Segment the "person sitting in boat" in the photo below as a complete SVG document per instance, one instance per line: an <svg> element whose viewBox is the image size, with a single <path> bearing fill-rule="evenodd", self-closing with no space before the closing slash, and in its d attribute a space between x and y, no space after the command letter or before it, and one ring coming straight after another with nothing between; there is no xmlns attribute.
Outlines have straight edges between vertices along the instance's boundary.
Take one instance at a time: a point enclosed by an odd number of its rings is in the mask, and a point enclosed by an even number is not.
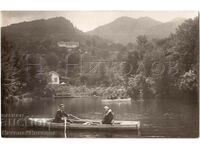
<svg viewBox="0 0 200 150"><path fill-rule="evenodd" d="M112 111L108 106L104 106L104 108L105 112L104 117L102 121L102 124L112 124L113 122L113 120L114 116Z"/></svg>
<svg viewBox="0 0 200 150"><path fill-rule="evenodd" d="M71 115L68 115L64 110L64 104L60 104L59 108L56 113L54 121L55 122L59 123L64 122L64 119L63 118L67 119L67 122L71 122L70 123L72 122L67 118Z"/></svg>

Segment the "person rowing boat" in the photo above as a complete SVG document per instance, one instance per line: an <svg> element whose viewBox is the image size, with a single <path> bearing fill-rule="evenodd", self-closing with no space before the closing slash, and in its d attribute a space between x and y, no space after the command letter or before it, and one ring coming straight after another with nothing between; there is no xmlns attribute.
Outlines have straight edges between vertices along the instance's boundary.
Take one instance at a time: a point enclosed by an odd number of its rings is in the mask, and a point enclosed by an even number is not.
<svg viewBox="0 0 200 150"><path fill-rule="evenodd" d="M67 114L64 109L65 108L64 104L60 104L59 108L56 113L55 117L54 122L60 123L65 121L65 120L70 123L72 123L72 121L68 119L70 115L71 114Z"/></svg>

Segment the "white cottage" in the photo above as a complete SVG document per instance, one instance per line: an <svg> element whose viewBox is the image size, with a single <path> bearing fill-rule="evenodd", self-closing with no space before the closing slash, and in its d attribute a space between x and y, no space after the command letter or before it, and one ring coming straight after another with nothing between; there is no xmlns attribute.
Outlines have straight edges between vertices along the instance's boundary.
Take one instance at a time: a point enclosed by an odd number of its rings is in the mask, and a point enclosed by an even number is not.
<svg viewBox="0 0 200 150"><path fill-rule="evenodd" d="M59 74L57 72L53 71L51 71L50 73L49 71L50 80L49 84L59 84L60 83Z"/></svg>

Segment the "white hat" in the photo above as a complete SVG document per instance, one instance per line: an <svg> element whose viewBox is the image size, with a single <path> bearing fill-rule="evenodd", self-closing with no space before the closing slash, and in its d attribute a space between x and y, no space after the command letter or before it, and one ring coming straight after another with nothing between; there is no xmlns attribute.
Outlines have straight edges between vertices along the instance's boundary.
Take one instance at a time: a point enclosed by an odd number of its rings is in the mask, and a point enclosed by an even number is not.
<svg viewBox="0 0 200 150"><path fill-rule="evenodd" d="M108 106L104 106L104 109L108 110L110 108Z"/></svg>

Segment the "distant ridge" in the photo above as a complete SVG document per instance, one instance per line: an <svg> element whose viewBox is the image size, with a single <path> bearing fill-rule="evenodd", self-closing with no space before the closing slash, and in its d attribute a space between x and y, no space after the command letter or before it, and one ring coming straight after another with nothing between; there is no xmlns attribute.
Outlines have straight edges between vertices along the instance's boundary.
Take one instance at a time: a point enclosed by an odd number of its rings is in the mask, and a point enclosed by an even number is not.
<svg viewBox="0 0 200 150"><path fill-rule="evenodd" d="M137 19L129 17L124 16L119 18L118 18L112 22L102 26L98 27L92 31L86 32L90 35L95 35L105 39L110 40L116 43L126 44L130 42L134 43L136 41L136 37L140 35L144 35L144 34L150 37L151 38L162 38L167 37L170 33L174 32L177 27L186 19L182 18L176 18L170 22L164 23L161 22L153 19L149 17L141 17Z"/></svg>
<svg viewBox="0 0 200 150"><path fill-rule="evenodd" d="M56 42L61 41L77 41L81 43L86 43L86 41L90 41L96 39L99 43L103 42L107 43L108 41L95 36L90 36L75 27L74 26L71 22L71 21L63 17L54 17L56 18L45 19L41 19L32 21L24 22L13 24L3 27L1 27L2 37L5 37L7 40L12 41L19 45L23 45L26 43L34 42L41 41L47 41L49 40L56 43Z"/></svg>

